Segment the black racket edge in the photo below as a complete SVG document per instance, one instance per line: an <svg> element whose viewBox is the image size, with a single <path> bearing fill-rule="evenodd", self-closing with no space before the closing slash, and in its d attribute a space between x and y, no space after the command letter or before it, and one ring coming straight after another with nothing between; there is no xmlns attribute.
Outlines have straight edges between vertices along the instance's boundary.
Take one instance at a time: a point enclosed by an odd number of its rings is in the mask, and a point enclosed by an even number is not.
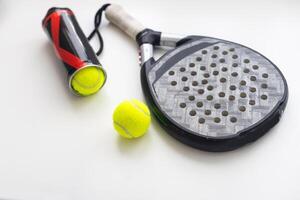
<svg viewBox="0 0 300 200"><path fill-rule="evenodd" d="M165 131L174 138L187 145L198 149L210 152L225 152L234 150L247 144L255 141L264 135L279 122L283 112L286 107L288 99L288 86L285 78L279 68L263 55L256 51L250 48L240 44L239 45L255 52L262 56L274 66L282 77L283 79L285 89L283 98L281 100L266 117L255 124L244 130L229 138L209 138L195 135L189 131L179 127L169 119L165 113L161 110L159 105L153 97L153 95L149 85L147 75L150 69L161 59L177 48L172 49L164 55L157 61L152 58L144 63L141 68L140 79L141 79L142 89L150 109ZM160 41L161 33L150 29L146 29L137 35L137 41L139 45L147 43L150 43L154 45L159 45ZM182 39L177 43L176 47L203 38L217 39L217 38L202 36L189 36ZM226 40L218 39L222 41L227 42ZM238 43L230 42L234 44Z"/></svg>

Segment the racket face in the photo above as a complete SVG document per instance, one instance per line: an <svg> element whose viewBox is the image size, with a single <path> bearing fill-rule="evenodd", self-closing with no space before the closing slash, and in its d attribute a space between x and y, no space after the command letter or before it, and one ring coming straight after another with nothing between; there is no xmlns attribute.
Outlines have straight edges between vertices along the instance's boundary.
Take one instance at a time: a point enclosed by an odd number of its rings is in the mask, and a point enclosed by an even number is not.
<svg viewBox="0 0 300 200"><path fill-rule="evenodd" d="M150 61L143 66L142 71L143 88L154 113L168 133L172 135L181 141L194 147L209 151L225 151L232 150L247 143L255 140L265 133L278 122L287 102L288 91L285 79L277 67L261 54L247 47L231 42L213 38L203 37L191 37L182 40L175 49L167 53L157 61Z"/></svg>

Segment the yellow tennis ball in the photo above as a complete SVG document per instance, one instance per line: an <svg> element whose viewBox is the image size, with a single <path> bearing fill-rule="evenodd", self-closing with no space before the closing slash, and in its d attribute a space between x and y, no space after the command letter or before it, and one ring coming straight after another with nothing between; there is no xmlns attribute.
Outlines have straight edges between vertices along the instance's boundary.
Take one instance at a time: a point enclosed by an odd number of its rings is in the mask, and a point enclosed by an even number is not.
<svg viewBox="0 0 300 200"><path fill-rule="evenodd" d="M104 84L105 83L106 77L105 73L101 68L97 67L87 67L78 71L74 76L71 81L71 86L74 91L80 95L85 96L91 95L99 91Z"/></svg>
<svg viewBox="0 0 300 200"><path fill-rule="evenodd" d="M151 119L150 112L147 106L143 103L135 99L134 99L130 101L124 101L120 104L118 105L113 114L113 117L114 127L119 134L124 137L128 139L132 139L140 137L144 135L147 131L150 125Z"/></svg>

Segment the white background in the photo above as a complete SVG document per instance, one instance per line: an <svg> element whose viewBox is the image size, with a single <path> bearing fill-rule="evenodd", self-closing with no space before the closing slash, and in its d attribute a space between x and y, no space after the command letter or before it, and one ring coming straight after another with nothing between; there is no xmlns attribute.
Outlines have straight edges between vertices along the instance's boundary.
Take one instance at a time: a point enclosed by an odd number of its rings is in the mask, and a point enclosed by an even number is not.
<svg viewBox="0 0 300 200"><path fill-rule="evenodd" d="M176 200L183 199L273 199L300 199L300 65L300 1L296 0L267 1L257 0L247 1L235 0L176 0L126 0L112 1L122 5L148 27L168 32L214 36L244 44L258 50L279 66L288 81L290 92L290 97L286 111L280 123L265 136L255 143L232 152L224 153L208 153L193 149L176 141L165 133L154 119L147 135L139 140L129 141L120 138L113 129L111 116L115 106L125 99L137 98L144 101L140 84L138 59L136 44L105 20L101 30L106 44L104 52L99 58L108 72L108 81L102 91L94 96L87 98L74 97L67 89L66 74L62 65L55 55L51 45L41 26L41 21L50 6L65 6L73 9L82 28L87 34L93 27L93 18L96 11L104 2L93 0L76 1L64 0L0 0L0 57L1 61L0 136L0 198L22 200L85 200L113 199L132 200L149 199L153 200L170 199ZM93 46L97 47L97 40L93 40Z"/></svg>

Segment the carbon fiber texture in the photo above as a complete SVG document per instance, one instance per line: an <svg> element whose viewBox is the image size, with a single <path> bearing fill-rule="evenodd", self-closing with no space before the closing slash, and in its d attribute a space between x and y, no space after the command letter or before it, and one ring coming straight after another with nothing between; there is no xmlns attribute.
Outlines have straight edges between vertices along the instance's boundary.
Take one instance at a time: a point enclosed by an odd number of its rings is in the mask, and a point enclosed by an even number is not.
<svg viewBox="0 0 300 200"><path fill-rule="evenodd" d="M238 44L210 38L203 38L203 39L192 42L179 47L170 53L163 56L149 72L148 81L152 85L151 89L160 107L174 123L186 129L193 134L198 135L219 138L230 137L252 126L256 126L259 121L264 120L284 96L285 87L283 77L272 63L256 52ZM161 73L163 67L165 63L177 54L201 43L203 44L207 43L212 44L185 57Z"/></svg>

